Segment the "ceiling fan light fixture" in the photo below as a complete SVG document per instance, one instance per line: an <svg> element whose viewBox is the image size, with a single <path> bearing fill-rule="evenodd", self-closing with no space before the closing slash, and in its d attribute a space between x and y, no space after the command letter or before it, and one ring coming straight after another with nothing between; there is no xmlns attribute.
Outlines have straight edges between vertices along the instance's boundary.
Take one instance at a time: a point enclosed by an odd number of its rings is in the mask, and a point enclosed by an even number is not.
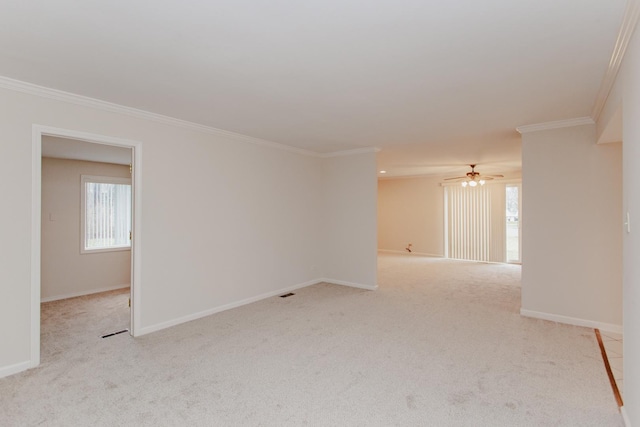
<svg viewBox="0 0 640 427"><path fill-rule="evenodd" d="M445 178L444 181L455 180L458 182L461 182L462 187L471 187L484 186L488 180L492 180L495 178L504 178L504 175L499 174L493 175L482 175L478 172L475 171L476 164L470 164L471 170L470 172L467 172L465 176L461 176L455 177Z"/></svg>

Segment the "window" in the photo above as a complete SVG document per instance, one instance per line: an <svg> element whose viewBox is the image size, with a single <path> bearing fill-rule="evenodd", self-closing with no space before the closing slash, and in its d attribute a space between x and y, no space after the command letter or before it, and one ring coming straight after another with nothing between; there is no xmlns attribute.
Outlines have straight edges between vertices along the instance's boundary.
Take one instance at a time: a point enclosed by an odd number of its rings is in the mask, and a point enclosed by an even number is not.
<svg viewBox="0 0 640 427"><path fill-rule="evenodd" d="M125 250L129 250L131 246L131 180L127 178L104 177L81 175L81 221L82 225L81 236L81 253L86 253Z"/></svg>
<svg viewBox="0 0 640 427"><path fill-rule="evenodd" d="M520 262L521 258L521 238L520 240L521 232L520 210L521 200L520 194L521 192L521 185L506 185L506 248L507 262Z"/></svg>

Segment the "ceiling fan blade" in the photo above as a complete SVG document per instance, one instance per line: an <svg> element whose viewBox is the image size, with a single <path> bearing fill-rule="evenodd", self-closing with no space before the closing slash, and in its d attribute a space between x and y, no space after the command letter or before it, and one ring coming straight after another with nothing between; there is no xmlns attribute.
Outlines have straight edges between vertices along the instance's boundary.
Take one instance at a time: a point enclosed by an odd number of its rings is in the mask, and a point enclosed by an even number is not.
<svg viewBox="0 0 640 427"><path fill-rule="evenodd" d="M495 178L504 178L504 175L499 174L493 175L484 175L476 171L475 170L476 164L470 164L471 171L466 173L466 176L454 177L448 178L444 178L444 181L455 180L469 180L473 181L488 180L492 180Z"/></svg>

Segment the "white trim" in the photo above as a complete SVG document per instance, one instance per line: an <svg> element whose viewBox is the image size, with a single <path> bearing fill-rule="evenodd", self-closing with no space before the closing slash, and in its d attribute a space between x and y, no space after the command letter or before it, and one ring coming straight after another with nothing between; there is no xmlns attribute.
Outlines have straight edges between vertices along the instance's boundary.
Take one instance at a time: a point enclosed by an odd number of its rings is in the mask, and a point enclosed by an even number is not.
<svg viewBox="0 0 640 427"><path fill-rule="evenodd" d="M89 295L121 289L130 288L130 284L124 284L108 287L99 288L91 290L71 293L67 294L47 297L41 299L41 303L56 301L65 299L72 298Z"/></svg>
<svg viewBox="0 0 640 427"><path fill-rule="evenodd" d="M41 197L42 155L42 131L34 126L32 129L32 154L31 209L31 260L30 307L31 311L30 316L30 359L28 368L38 366L40 362L40 325L41 275Z"/></svg>
<svg viewBox="0 0 640 427"><path fill-rule="evenodd" d="M140 328L135 336L139 336L144 335L174 326L205 317L224 311L232 309L289 292L323 282L325 279L317 279L284 288L245 299L184 316L171 320L159 323L148 327Z"/></svg>
<svg viewBox="0 0 640 427"><path fill-rule="evenodd" d="M306 156L317 157L326 156L310 150L295 147L220 129L150 112L96 99L59 90L48 88L30 83L0 76L0 88L16 91L28 94L96 109L125 115L194 131L230 138L244 142L268 147Z"/></svg>
<svg viewBox="0 0 640 427"><path fill-rule="evenodd" d="M6 89L46 98L119 114L194 131L233 139L238 141L271 148L305 156L324 158L354 155L358 154L379 152L381 148L373 147L367 147L324 153L313 151L246 135L167 116L109 102L98 99L46 87L6 77L0 75L0 88Z"/></svg>
<svg viewBox="0 0 640 427"><path fill-rule="evenodd" d="M636 0L630 0L627 3L613 52L606 72L601 83L592 111L591 116L595 121L598 121L606 103L610 93L614 85L626 52L626 50L631 39L640 17L640 3Z"/></svg>
<svg viewBox="0 0 640 427"><path fill-rule="evenodd" d="M378 289L378 285L368 285L351 282L344 281L325 278L324 277L321 281L321 282L338 285L357 288L362 289L374 291Z"/></svg>
<svg viewBox="0 0 640 427"><path fill-rule="evenodd" d="M631 427L631 425L632 425L627 412L625 406L622 406L620 409L621 414L624 422L625 427Z"/></svg>
<svg viewBox="0 0 640 427"><path fill-rule="evenodd" d="M7 366L0 368L0 379L8 376L13 375L31 368L38 365L32 365L32 361L24 361L26 362L21 362L13 365Z"/></svg>
<svg viewBox="0 0 640 427"><path fill-rule="evenodd" d="M571 127L585 125L595 124L595 121L590 117L580 117L571 119L548 122L535 124L525 125L517 127L516 130L521 134L540 131Z"/></svg>
<svg viewBox="0 0 640 427"><path fill-rule="evenodd" d="M131 275L132 279L131 294L131 309L130 334L135 337L138 328L142 323L142 253L142 195L141 191L143 183L142 178L142 143L136 143L132 148L132 180L133 218L132 227L133 235L131 251L132 251Z"/></svg>
<svg viewBox="0 0 640 427"><path fill-rule="evenodd" d="M583 319L560 315L524 309L521 308L520 312L521 316L551 321L566 324L591 328L596 328L602 331L617 333L622 334L623 330L622 325L618 325Z"/></svg>
<svg viewBox="0 0 640 427"><path fill-rule="evenodd" d="M33 131L37 131L42 135L54 136L102 144L128 148L136 148L142 145L142 142L131 140L95 134L82 131L78 131L41 125L33 124Z"/></svg>
<svg viewBox="0 0 640 427"><path fill-rule="evenodd" d="M444 258L444 255L440 254L423 253L419 252L413 252L415 251L409 252L400 250L382 249L378 249L378 252L383 253L395 254L399 254L413 256L420 256L429 257Z"/></svg>
<svg viewBox="0 0 640 427"><path fill-rule="evenodd" d="M85 249L82 240L80 243L80 253L84 255L100 253L115 252L130 251L132 246L115 246L106 248L92 249Z"/></svg>
<svg viewBox="0 0 640 427"><path fill-rule="evenodd" d="M142 257L142 229L141 225L142 213L142 199L141 195L142 181L142 142L58 128L33 124L32 129L32 174L31 248L31 277L30 356L29 367L39 366L40 360L40 332L41 274L40 268L41 230L40 224L41 216L41 170L42 136L46 135L62 137L109 145L124 147L132 149L132 167L133 171L132 184L134 202L133 211L132 275L131 299L132 299L130 334L136 336L138 327L141 323L142 309Z"/></svg>

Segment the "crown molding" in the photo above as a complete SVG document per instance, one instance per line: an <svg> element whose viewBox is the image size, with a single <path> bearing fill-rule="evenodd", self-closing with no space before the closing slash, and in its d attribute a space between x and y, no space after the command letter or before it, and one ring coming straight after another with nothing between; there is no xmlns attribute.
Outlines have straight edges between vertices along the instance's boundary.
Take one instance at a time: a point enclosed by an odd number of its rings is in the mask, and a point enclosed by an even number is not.
<svg viewBox="0 0 640 427"><path fill-rule="evenodd" d="M245 135L171 117L125 106L60 90L45 87L5 77L0 75L0 88L11 90L28 94L96 109L125 115L136 118L208 134L230 138L243 142L272 148L296 154L314 157L323 157L324 155L316 152Z"/></svg>
<svg viewBox="0 0 640 427"><path fill-rule="evenodd" d="M592 112L591 116L596 122L600 116L612 89L621 66L628 45L640 18L640 0L628 0L611 58L606 72L600 86Z"/></svg>
<svg viewBox="0 0 640 427"><path fill-rule="evenodd" d="M345 150L319 154L319 157L326 158L346 156L361 154L370 153L377 153L382 149L375 147L365 147L363 148Z"/></svg>
<svg viewBox="0 0 640 427"><path fill-rule="evenodd" d="M595 121L590 117L582 117L576 118L535 124L519 126L515 129L521 134L533 132L540 131L570 127L595 124Z"/></svg>

